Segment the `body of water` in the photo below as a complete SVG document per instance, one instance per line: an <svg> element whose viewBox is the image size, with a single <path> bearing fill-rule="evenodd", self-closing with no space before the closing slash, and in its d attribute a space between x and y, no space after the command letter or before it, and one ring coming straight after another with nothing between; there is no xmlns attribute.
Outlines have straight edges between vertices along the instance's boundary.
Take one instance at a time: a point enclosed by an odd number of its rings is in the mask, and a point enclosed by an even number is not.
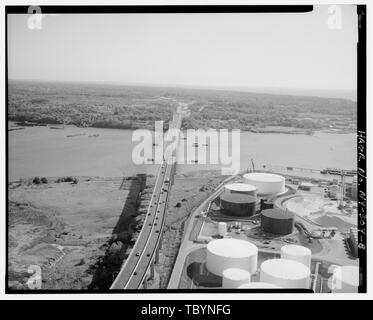
<svg viewBox="0 0 373 320"><path fill-rule="evenodd" d="M90 176L115 177L132 175L138 173L148 173L155 174L158 169L158 165L135 165L132 161L132 151L136 143L132 142L132 130L126 130L89 128L78 128L74 126L67 126L63 129L52 129L46 126L27 127L22 130L9 131L9 180L13 181L22 178L37 176L57 177L70 175L75 176ZM329 167L345 169L357 169L357 153L356 134L333 134L318 132L311 136L305 135L274 134L242 132L240 142L240 159L241 169L252 168L251 158L253 159L256 171L264 168L282 172L288 166L315 169L319 170ZM179 172L208 169L219 169L221 165L181 164L177 166ZM218 144L210 143L199 148L206 148L206 153L210 153L210 148L219 148ZM308 172L301 172L297 170L291 173L308 176L313 176ZM326 177L319 174L314 177Z"/></svg>
<svg viewBox="0 0 373 320"><path fill-rule="evenodd" d="M63 129L52 129L45 126L37 126L9 132L9 181L36 176L58 177L65 176L85 176L118 177L147 172L156 174L157 166L149 165L140 166L133 164L131 153L134 146L132 142L132 130L89 128L80 128L73 126L67 126Z"/></svg>

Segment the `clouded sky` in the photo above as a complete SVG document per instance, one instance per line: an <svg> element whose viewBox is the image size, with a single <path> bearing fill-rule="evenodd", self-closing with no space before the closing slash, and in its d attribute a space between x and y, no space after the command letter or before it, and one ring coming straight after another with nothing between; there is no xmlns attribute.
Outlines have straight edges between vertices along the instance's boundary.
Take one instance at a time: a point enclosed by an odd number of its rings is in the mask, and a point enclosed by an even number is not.
<svg viewBox="0 0 373 320"><path fill-rule="evenodd" d="M8 15L8 74L11 79L60 80L67 81L91 81L223 87L276 87L356 90L356 62L357 16L355 6L342 6L342 29L331 31L328 27L328 6L317 6L311 13L291 14L253 14L249 13L227 14L173 14L57 15L44 17L41 30L29 29L27 25L28 15Z"/></svg>

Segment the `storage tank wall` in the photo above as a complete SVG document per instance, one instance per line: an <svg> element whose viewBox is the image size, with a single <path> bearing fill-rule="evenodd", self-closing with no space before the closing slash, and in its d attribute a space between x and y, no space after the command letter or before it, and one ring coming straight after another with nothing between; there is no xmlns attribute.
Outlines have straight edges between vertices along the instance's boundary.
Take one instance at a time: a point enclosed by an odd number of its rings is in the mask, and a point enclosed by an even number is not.
<svg viewBox="0 0 373 320"><path fill-rule="evenodd" d="M292 234L294 227L294 215L279 209L266 209L261 211L261 227L264 232L275 234L283 235Z"/></svg>
<svg viewBox="0 0 373 320"><path fill-rule="evenodd" d="M206 266L209 271L216 275L222 276L224 270L231 268L237 268L247 270L250 274L254 274L257 269L258 248L255 245L247 241L235 239L220 239L218 240L214 240L209 243L206 248L207 252L206 261Z"/></svg>

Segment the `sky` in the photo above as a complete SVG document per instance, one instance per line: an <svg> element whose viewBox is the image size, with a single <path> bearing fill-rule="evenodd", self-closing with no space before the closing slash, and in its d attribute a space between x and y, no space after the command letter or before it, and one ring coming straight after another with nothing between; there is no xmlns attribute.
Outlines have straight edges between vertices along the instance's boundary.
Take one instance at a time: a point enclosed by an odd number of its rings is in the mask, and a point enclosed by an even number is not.
<svg viewBox="0 0 373 320"><path fill-rule="evenodd" d="M313 12L284 14L272 13L260 14L244 13L222 14L172 14L48 15L43 17L41 29L29 29L27 22L29 15L8 15L8 79L15 79L96 82L230 88L236 87L245 88L254 87L335 90L356 90L356 67L357 18L355 6L342 6L342 29L328 29L328 6L315 6Z"/></svg>

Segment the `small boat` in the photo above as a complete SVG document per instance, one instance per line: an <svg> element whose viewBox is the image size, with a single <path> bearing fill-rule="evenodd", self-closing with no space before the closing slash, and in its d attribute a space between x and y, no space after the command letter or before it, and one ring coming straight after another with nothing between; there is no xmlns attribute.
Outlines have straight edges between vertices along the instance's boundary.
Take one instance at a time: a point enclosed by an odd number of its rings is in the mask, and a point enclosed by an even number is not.
<svg viewBox="0 0 373 320"><path fill-rule="evenodd" d="M23 127L15 127L11 128L8 128L8 131L12 131L26 129Z"/></svg>
<svg viewBox="0 0 373 320"><path fill-rule="evenodd" d="M77 134L68 135L65 137L72 137L86 135L84 133L81 133Z"/></svg>
<svg viewBox="0 0 373 320"><path fill-rule="evenodd" d="M50 129L64 129L65 127L65 125L60 125L62 126L50 126Z"/></svg>

